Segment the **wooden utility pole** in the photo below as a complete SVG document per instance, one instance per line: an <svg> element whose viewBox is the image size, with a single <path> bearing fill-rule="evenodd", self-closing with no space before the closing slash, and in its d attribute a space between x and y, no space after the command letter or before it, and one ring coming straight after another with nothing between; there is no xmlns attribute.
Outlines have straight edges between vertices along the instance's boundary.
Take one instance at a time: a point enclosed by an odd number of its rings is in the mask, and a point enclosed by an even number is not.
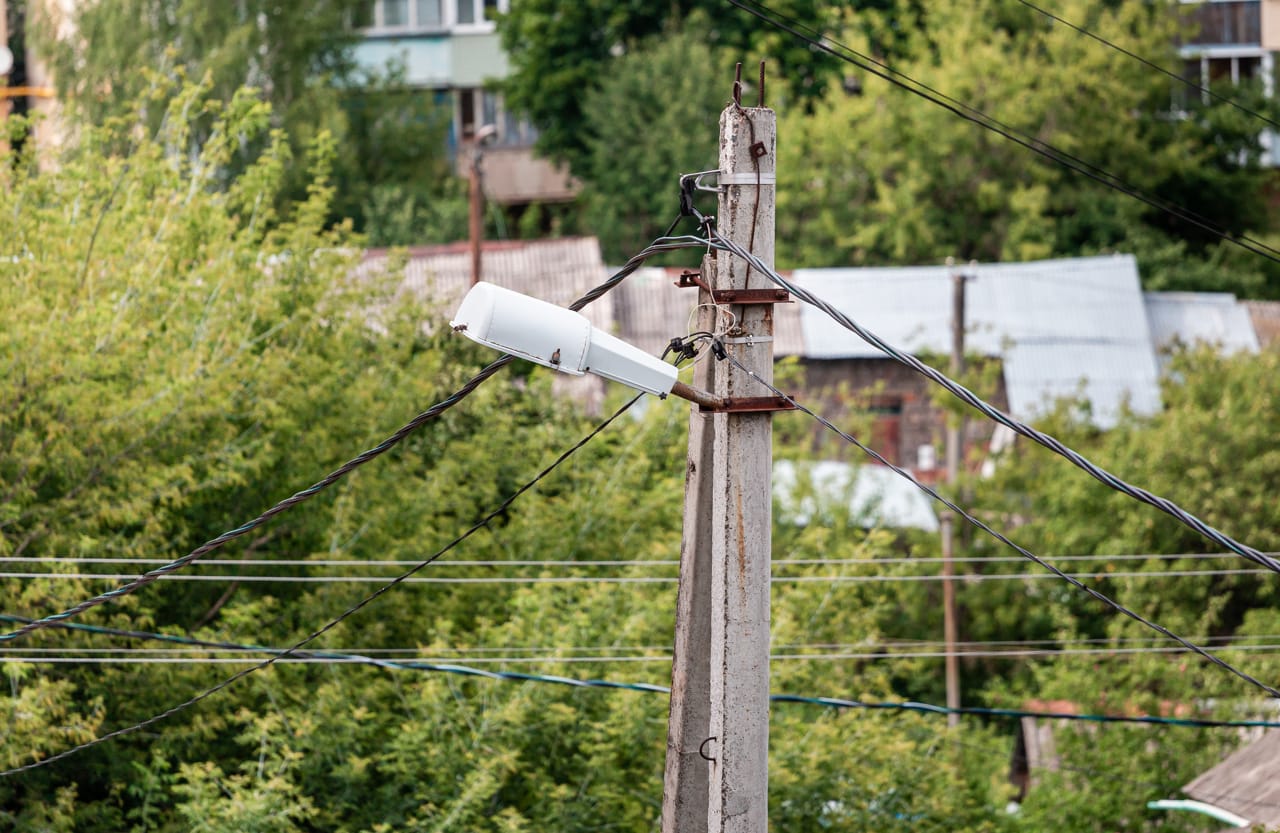
<svg viewBox="0 0 1280 833"><path fill-rule="evenodd" d="M954 513L945 509L940 519L943 587L946 706L953 710L960 708L960 686L957 650L958 637L954 559ZM952 270L952 307L951 328L952 342L950 362L950 374L955 377L964 372L965 312L965 277L962 272ZM945 474L948 484L956 483L963 454L964 418L954 415L947 422ZM959 714L952 710L948 716L948 725L954 727L959 725ZM949 258L948 265L954 264Z"/></svg>
<svg viewBox="0 0 1280 833"><path fill-rule="evenodd" d="M699 412L691 414L686 498L663 811L663 833L765 833L767 827L772 429L772 415L767 412ZM722 112L720 130L718 227L720 234L748 249L772 267L774 256L776 115L762 106L746 109L739 104L741 84L735 83L735 101ZM772 382L773 301L706 308L700 327L724 334L725 351L761 377ZM773 290L772 284L740 258L721 252L704 260L703 281L712 291ZM768 391L727 361L714 366L709 356L700 363L701 378L721 397L757 398ZM711 304L714 294L702 288L703 301Z"/></svg>

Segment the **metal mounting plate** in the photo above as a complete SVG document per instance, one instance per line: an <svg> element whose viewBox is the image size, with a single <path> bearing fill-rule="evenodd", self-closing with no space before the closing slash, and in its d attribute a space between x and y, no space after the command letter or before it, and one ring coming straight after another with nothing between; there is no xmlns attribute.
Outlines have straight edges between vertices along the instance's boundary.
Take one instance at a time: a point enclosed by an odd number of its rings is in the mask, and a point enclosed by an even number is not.
<svg viewBox="0 0 1280 833"><path fill-rule="evenodd" d="M760 305L792 302L788 291L781 289L714 290L707 286L698 272L686 271L679 276L676 286L683 288L703 287L711 293L713 302L719 304Z"/></svg>

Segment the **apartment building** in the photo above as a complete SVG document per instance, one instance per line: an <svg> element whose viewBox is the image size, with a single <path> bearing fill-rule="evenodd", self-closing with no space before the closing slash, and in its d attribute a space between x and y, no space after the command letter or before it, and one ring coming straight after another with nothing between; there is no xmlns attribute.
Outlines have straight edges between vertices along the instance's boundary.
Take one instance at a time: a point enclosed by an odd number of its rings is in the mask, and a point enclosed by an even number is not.
<svg viewBox="0 0 1280 833"><path fill-rule="evenodd" d="M509 68L496 31L495 15L507 11L510 0L371 0L356 23L365 37L354 52L359 65L378 70L393 62L403 70L407 82L453 110L449 145L461 165L467 164L467 146L484 126L494 127L485 149L486 193L491 200L508 205L572 200L579 188L565 170L534 156L531 148L537 134L527 120L505 108L501 95L488 88L491 82L504 78Z"/></svg>

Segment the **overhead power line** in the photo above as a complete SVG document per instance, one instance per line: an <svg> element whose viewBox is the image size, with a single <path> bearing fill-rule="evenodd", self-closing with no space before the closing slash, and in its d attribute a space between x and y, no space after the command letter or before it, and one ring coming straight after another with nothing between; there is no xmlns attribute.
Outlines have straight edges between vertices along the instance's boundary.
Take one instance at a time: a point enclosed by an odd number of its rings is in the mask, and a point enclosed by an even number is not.
<svg viewBox="0 0 1280 833"><path fill-rule="evenodd" d="M859 68L951 112L958 117L977 125L1058 164L1182 221L1196 226L1221 239L1274 262L1280 263L1280 251L1249 235L1231 233L1215 222L1189 209L1177 205L1148 192L1108 171L1071 154L1031 134L1009 125L970 105L956 99L895 69L886 63L856 50L828 35L754 0L726 0L731 4L756 17L771 26L803 41L813 48Z"/></svg>
<svg viewBox="0 0 1280 833"><path fill-rule="evenodd" d="M774 583L820 583L843 584L872 583L925 583L949 581L960 583L985 583L997 581L1035 581L1055 577L1041 573L971 573L963 575L772 575ZM428 585L488 585L675 584L679 577L645 576L523 576L439 577L418 577L405 583ZM377 583L387 580L385 575L265 575L243 574L218 575L176 574L165 577L165 581L326 584ZM1075 578L1096 580L1130 578L1146 579L1254 575L1267 575L1270 571L1259 569L1220 569L1214 570L1134 571L1097 571L1074 573ZM130 574L115 574L39 572L0 572L0 579L117 580L130 578Z"/></svg>
<svg viewBox="0 0 1280 833"><path fill-rule="evenodd" d="M585 560L562 559L460 560L452 561L440 568L498 567L515 568L537 567L568 568L679 566L679 559ZM243 566L278 567L299 566L320 568L353 566L395 568L415 565L419 560L315 559L298 558L290 559L204 559L196 566ZM858 566L907 565L940 563L945 559L931 556L910 557L780 558L772 561L775 566L841 565ZM0 564L126 564L133 565L170 563L171 558L149 557L91 557L47 555L38 556L0 557ZM1058 562L1097 561L1200 560L1239 557L1234 552L1216 553L1063 555L1047 556ZM1025 559L1015 556L993 556L953 557L953 563L1022 563ZM1270 558L1280 556L1278 552L1266 552Z"/></svg>
<svg viewBox="0 0 1280 833"><path fill-rule="evenodd" d="M177 643L214 649L275 654L280 657L289 652L293 660L322 660L377 667L390 670L434 672L479 677L499 681L527 682L669 694L669 687L656 684L573 678L561 676L481 669L462 665L409 661L390 661L344 652L279 650L261 646L205 640L141 631L126 630L73 623L59 623L57 627L98 634ZM839 709L855 709L909 711L943 715L953 713L965 715L1020 719L1026 717L1057 720L1161 725L1175 727L1214 728L1280 728L1280 721L1252 720L1219 720L1138 715L1111 715L979 707L967 707L955 709L915 701L893 702L877 702L827 697L775 694L770 696L771 702L816 705ZM19 617L0 617L10 621Z"/></svg>
<svg viewBox="0 0 1280 833"><path fill-rule="evenodd" d="M824 300L783 277L754 255L710 228L711 239L714 246L744 258L770 280L796 297L822 311L836 322L891 358L923 375L987 417L1061 456L1105 485L1143 503L1155 507L1204 537L1273 572L1280 574L1280 564L1263 552L1237 541L1184 510L1172 501L1130 484L1098 466L1057 439L1026 424L988 403L964 386L919 360L915 355L897 349ZM851 441L857 442L834 426L830 427ZM878 454L873 457L888 465ZM900 472L897 466L889 466Z"/></svg>
<svg viewBox="0 0 1280 833"><path fill-rule="evenodd" d="M0 634L0 643L12 641L34 630L51 626L111 600L120 598L184 567L211 552L261 526L274 517L309 499L356 469L394 447L424 424L438 417L463 400L514 359L511 355L503 355L482 370L450 396L415 417L381 443L350 460L313 485L281 501L254 519L207 542L184 556L156 569L149 571L114 589L83 601L61 612L36 619L9 633ZM572 303L568 308L578 311L605 294L640 267L648 258L660 253L688 248L702 248L706 241L690 237L667 237L659 239L628 260L622 269Z"/></svg>
<svg viewBox="0 0 1280 833"><path fill-rule="evenodd" d="M916 478L904 469L891 463L881 455L832 423L831 421L808 408L742 364L731 354L726 354L729 361L746 374L801 411L808 414L820 423L905 479L968 522L1114 610L1169 638L1234 675L1266 692L1273 697L1280 698L1280 691L1266 684L1203 648L1117 602L1106 595L1072 577L994 529ZM772 270L764 267L762 273L772 275Z"/></svg>
<svg viewBox="0 0 1280 833"><path fill-rule="evenodd" d="M995 650L906 650L889 648L834 652L772 653L769 659L774 662L892 662L949 658L1023 660L1080 656L1131 661L1134 655L1183 655L1191 652L1181 646L1163 646L1038 649L1007 648ZM256 662L252 657L213 657L204 653L158 652L148 649L88 649L76 648L54 649L42 648L0 652L2 661L34 665L53 664L101 665L126 664L233 665ZM671 663L671 654L578 655L551 653L546 655L470 656L465 660L473 665L622 664ZM359 653L336 655L317 653L309 655L292 655L277 662L291 664L338 664L363 663ZM1218 646L1216 650L1272 656L1280 653L1280 644ZM426 653L413 657L414 662L443 663L455 658ZM268 653L273 649L262 649L256 653ZM371 658L375 652L364 652Z"/></svg>
<svg viewBox="0 0 1280 833"><path fill-rule="evenodd" d="M36 762L0 771L0 778L46 766L104 742L135 732L160 722L204 700L250 674L293 656L298 651L438 559L471 536L505 511L522 495L531 489L629 409L640 399L641 395L631 399L502 502L473 525L422 562L383 585L316 630L284 650L273 654L264 660L240 671L215 685L160 713L131 725L107 733ZM49 622L49 626L66 624L60 620Z"/></svg>
<svg viewBox="0 0 1280 833"><path fill-rule="evenodd" d="M1246 107L1229 97L1220 94L1207 87L1203 86L1180 74L1173 72L1158 64L1097 34L1027 0L1015 0L1020 4L1032 10L1144 65L1205 96L1229 105L1241 112L1256 118L1279 129L1280 124L1263 114ZM1158 8L1156 13L1166 13L1165 8Z"/></svg>

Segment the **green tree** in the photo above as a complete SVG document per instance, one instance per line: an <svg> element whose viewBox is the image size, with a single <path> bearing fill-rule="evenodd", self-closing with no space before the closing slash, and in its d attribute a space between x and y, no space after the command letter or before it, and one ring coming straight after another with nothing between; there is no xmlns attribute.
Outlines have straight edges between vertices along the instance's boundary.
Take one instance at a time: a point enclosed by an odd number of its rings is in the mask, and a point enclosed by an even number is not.
<svg viewBox="0 0 1280 833"><path fill-rule="evenodd" d="M582 104L586 146L584 202L592 231L599 237L606 261L620 262L661 234L676 216L679 203L678 175L717 167L717 148L713 128L727 99L722 88L707 82L727 66L702 31L688 27L619 58L599 87L588 94ZM666 79L660 86L653 79Z"/></svg>
<svg viewBox="0 0 1280 833"><path fill-rule="evenodd" d="M687 26L701 33L708 45L744 62L744 80L753 86L757 60L769 60L767 87L770 103L788 97L801 101L822 89L824 80L839 74L839 63L810 51L805 45L760 26L757 19L718 0L677 0L669 3L617 2L594 0L565 4L550 0L527 0L512 4L512 10L499 21L499 32L511 63L511 73L501 86L508 104L527 113L540 131L537 148L551 158L568 162L576 175L587 176L591 170L589 144L584 129L590 120L583 105L588 95L604 85L620 58L645 48L646 44ZM674 80L686 90L696 83L708 88L694 98L700 102L711 96L727 99L732 83L731 63L703 76L691 77L690 67L649 78L649 95L666 94ZM787 0L772 4L778 11L818 25L832 12L812 0ZM894 5L883 0L866 5L880 8Z"/></svg>
<svg viewBox="0 0 1280 833"><path fill-rule="evenodd" d="M357 66L352 51L360 36L354 26L365 0L249 0L235 3L171 2L167 0L108 0L75 6L65 20L51 10L32 22L41 52L48 57L60 95L79 124L102 124L106 118L129 114L140 95L160 95L174 86L157 78L198 80L225 101L243 87L254 88L270 106L270 125L283 130L296 157L323 132L333 136L342 150L330 163L336 189L329 206L331 223L350 217L360 231L367 227L365 212L389 187L420 203L449 198L450 167L445 144L450 109L404 83L403 68L391 65L373 73ZM286 167L282 196L293 201L305 197L308 178L298 168ZM262 141L242 141L225 163L238 172L265 148ZM153 131L168 111L162 98L141 111L144 123ZM191 153L208 134L213 123L206 119L191 122ZM408 230L396 243L411 243L440 234L429 228Z"/></svg>

